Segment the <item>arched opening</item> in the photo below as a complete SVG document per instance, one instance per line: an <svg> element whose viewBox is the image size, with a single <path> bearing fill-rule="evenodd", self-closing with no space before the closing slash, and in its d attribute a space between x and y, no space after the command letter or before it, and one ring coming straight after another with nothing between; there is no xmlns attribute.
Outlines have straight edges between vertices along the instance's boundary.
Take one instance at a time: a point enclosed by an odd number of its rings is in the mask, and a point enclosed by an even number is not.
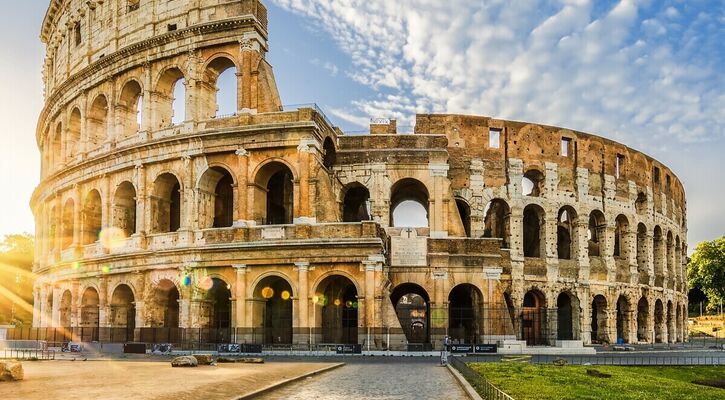
<svg viewBox="0 0 725 400"><path fill-rule="evenodd" d="M522 194L525 196L538 197L542 195L544 187L544 174L540 171L535 169L531 169L526 172L523 176L522 181Z"/></svg>
<svg viewBox="0 0 725 400"><path fill-rule="evenodd" d="M483 297L478 288L470 284L459 284L452 289L448 297L449 309L449 325L448 334L455 343L475 344L479 342L479 338L482 333L482 313Z"/></svg>
<svg viewBox="0 0 725 400"><path fill-rule="evenodd" d="M97 291L93 288L88 287L84 292L81 300L81 304L80 327L84 329L81 330L81 340L85 342L94 341L98 341L99 327L99 296Z"/></svg>
<svg viewBox="0 0 725 400"><path fill-rule="evenodd" d="M324 155L323 158L323 166L330 172L336 161L336 150L335 145L331 137L327 137L324 141L323 148Z"/></svg>
<svg viewBox="0 0 725 400"><path fill-rule="evenodd" d="M109 322L112 328L122 328L132 332L135 328L136 315L135 306L135 298L133 292L129 286L124 284L121 284L114 289L111 299Z"/></svg>
<svg viewBox="0 0 725 400"><path fill-rule="evenodd" d="M257 186L255 189L255 212L257 216L258 223L270 225L288 224L292 224L294 219L294 192L293 173L286 165L280 162L270 162L262 167L257 174L255 182Z"/></svg>
<svg viewBox="0 0 725 400"><path fill-rule="evenodd" d="M118 186L115 193L112 208L112 222L113 226L123 231L125 237L129 237L137 232L137 217L136 206L137 208L136 190L131 182L125 181Z"/></svg>
<svg viewBox="0 0 725 400"><path fill-rule="evenodd" d="M404 178L395 183L391 189L390 212L390 226L397 227L429 227L428 217L429 193L425 185L421 182L415 179L409 178Z"/></svg>
<svg viewBox="0 0 725 400"><path fill-rule="evenodd" d="M197 193L199 205L199 214L200 224L202 228L223 228L233 226L234 220L234 180L230 172L224 168L220 167L212 167L204 172L199 182L199 189Z"/></svg>
<svg viewBox="0 0 725 400"><path fill-rule="evenodd" d="M642 215L646 214L647 210L647 197L645 193L643 192L639 192L635 201L635 208L638 215Z"/></svg>
<svg viewBox="0 0 725 400"><path fill-rule="evenodd" d="M500 199L492 199L487 205L485 210L484 227L484 237L489 238L496 238L501 239L501 248L509 248L510 226L509 222L511 213L508 204L504 201Z"/></svg>
<svg viewBox="0 0 725 400"><path fill-rule="evenodd" d="M577 248L575 244L576 238L575 229L577 216L575 211L571 206L566 206L559 209L557 224L557 253L559 259L570 260L573 258Z"/></svg>
<svg viewBox="0 0 725 400"><path fill-rule="evenodd" d="M654 315L655 335L655 343L664 343L666 339L665 338L665 322L664 307L662 301L658 298L655 303Z"/></svg>
<svg viewBox="0 0 725 400"><path fill-rule="evenodd" d="M65 147L66 147L65 154L65 159L67 163L75 159L78 155L80 151L81 139L81 113L78 108L74 108L69 117L68 124L66 128Z"/></svg>
<svg viewBox="0 0 725 400"><path fill-rule="evenodd" d="M231 285L218 278L213 278L206 276L200 283L200 288L206 292L204 296L204 302L202 306L202 315L204 318L206 327L211 328L211 334L209 339L216 343L229 343L231 340L231 328L232 324L231 319Z"/></svg>
<svg viewBox="0 0 725 400"><path fill-rule="evenodd" d="M56 171L60 167L64 160L62 158L62 125L59 123L57 126L55 131L50 142L49 154L48 156L50 165L49 167L49 171Z"/></svg>
<svg viewBox="0 0 725 400"><path fill-rule="evenodd" d="M73 243L74 233L74 219L75 205L73 199L67 199L63 207L61 222L61 249L67 249L71 247Z"/></svg>
<svg viewBox="0 0 725 400"><path fill-rule="evenodd" d="M676 341L679 342L684 342L684 335L683 328L684 330L683 321L683 306L677 306L676 309L676 323L677 337Z"/></svg>
<svg viewBox="0 0 725 400"><path fill-rule="evenodd" d="M671 231L668 230L666 238L666 259L667 271L670 282L674 282L675 275L674 262L674 241L673 236Z"/></svg>
<svg viewBox="0 0 725 400"><path fill-rule="evenodd" d="M293 312L292 289L289 283L285 279L278 276L268 276L261 280L257 285L254 292L253 315L253 326L259 326L263 328L264 332L263 340L265 345L286 344L291 344L293 337Z"/></svg>
<svg viewBox="0 0 725 400"><path fill-rule="evenodd" d="M648 324L649 320L649 305L647 300L645 296L642 296L638 302L637 311L637 340L640 342L649 342L649 328Z"/></svg>
<svg viewBox="0 0 725 400"><path fill-rule="evenodd" d="M544 211L539 205L530 204L524 208L523 217L523 249L525 257L540 258L546 254L545 241L545 216Z"/></svg>
<svg viewBox="0 0 725 400"><path fill-rule="evenodd" d="M654 286L662 287L663 283L665 264L665 254L666 252L662 230L658 224L654 229L653 234L653 247L654 269L656 281Z"/></svg>
<svg viewBox="0 0 725 400"><path fill-rule="evenodd" d="M343 222L358 222L371 220L370 209L370 194L368 189L364 186L358 183L354 183L347 186L344 193L342 216L343 216Z"/></svg>
<svg viewBox="0 0 725 400"><path fill-rule="evenodd" d="M161 279L158 283L150 292L150 296L145 303L145 313L148 319L147 325L151 327L170 328L179 328L180 319L179 316L179 306L180 294L176 285L171 281L167 279Z"/></svg>
<svg viewBox="0 0 725 400"><path fill-rule="evenodd" d="M72 313L72 296L70 291L68 289L62 293L61 300L59 307L59 327L68 329L72 327L72 321L71 317Z"/></svg>
<svg viewBox="0 0 725 400"><path fill-rule="evenodd" d="M464 229L465 235L467 237L471 237L471 212L470 207L466 201L459 198L455 199L458 212L461 219L462 225Z"/></svg>
<svg viewBox="0 0 725 400"><path fill-rule="evenodd" d="M406 283L397 286L391 293L391 302L395 308L396 314L407 340L408 344L423 344L430 343L430 300L427 292L421 286L411 283Z"/></svg>
<svg viewBox="0 0 725 400"><path fill-rule="evenodd" d="M181 70L177 68L172 68L165 71L158 82L156 93L157 100L156 103L157 116L156 120L158 128L164 128L173 125L182 123L185 119L186 84L184 76Z"/></svg>
<svg viewBox="0 0 725 400"><path fill-rule="evenodd" d="M238 109L238 102L237 71L236 66L230 58L226 57L217 57L208 64L205 74L202 94L208 103L208 118L212 118L227 115L231 115L236 113Z"/></svg>
<svg viewBox="0 0 725 400"><path fill-rule="evenodd" d="M87 120L88 134L88 140L91 150L100 146L108 139L108 102L106 96L102 95L98 95L94 100L89 111Z"/></svg>
<svg viewBox="0 0 725 400"><path fill-rule="evenodd" d="M547 317L546 314L546 303L545 296L539 290L530 290L525 295L523 300L522 317L522 340L526 341L528 345L542 345L546 344L546 338L545 333Z"/></svg>
<svg viewBox="0 0 725 400"><path fill-rule="evenodd" d="M639 277L639 283L648 284L649 282L649 273L647 263L648 258L647 243L647 231L646 227L643 223L639 223L637 229L637 242L636 246L637 256L637 266Z"/></svg>
<svg viewBox="0 0 725 400"><path fill-rule="evenodd" d="M97 190L92 190L86 197L84 204L82 216L83 238L83 245L87 245L92 244L99 240L100 235L102 228L102 213L101 196Z"/></svg>
<svg viewBox="0 0 725 400"><path fill-rule="evenodd" d="M595 210L590 213L588 225L588 253L589 257L600 257L602 254L602 248L604 245L604 241L606 234L606 221L603 213L599 210Z"/></svg>
<svg viewBox="0 0 725 400"><path fill-rule="evenodd" d="M579 303L578 299L574 294L567 292L561 292L557 298L557 340L574 340L578 339L579 325Z"/></svg>
<svg viewBox="0 0 725 400"><path fill-rule="evenodd" d="M154 195L151 202L152 210L153 232L158 233L175 232L180 228L181 216L181 190L179 181L173 174L165 173L158 177L154 183Z"/></svg>
<svg viewBox="0 0 725 400"><path fill-rule="evenodd" d="M623 215L621 214L616 217L615 224L614 251L613 253L614 257L618 257L626 260L629 255L629 242L628 238L629 228L629 224L628 219Z"/></svg>
<svg viewBox="0 0 725 400"><path fill-rule="evenodd" d="M318 318L322 329L322 342L337 344L358 344L358 297L357 290L353 282L346 277L339 275L333 275L324 279L318 287L315 295Z"/></svg>
<svg viewBox="0 0 725 400"><path fill-rule="evenodd" d="M616 314L617 341L624 343L629 343L630 339L629 331L631 323L630 321L632 312L630 303L628 299L624 296L620 295L617 301L617 305Z"/></svg>
<svg viewBox="0 0 725 400"><path fill-rule="evenodd" d="M674 316L674 311L673 304L670 300L667 303L667 312L666 316L667 320L667 334L668 342L672 343L676 341L675 321Z"/></svg>
<svg viewBox="0 0 725 400"><path fill-rule="evenodd" d="M606 298L602 295L596 295L593 299L591 308L592 312L591 321L591 339L593 343L605 343L609 342L607 330L607 317L608 311Z"/></svg>
<svg viewBox="0 0 725 400"><path fill-rule="evenodd" d="M115 111L121 125L121 137L129 137L138 133L141 129L141 125L143 117L143 91L141 86L136 80L131 80L125 84L121 91L121 94Z"/></svg>

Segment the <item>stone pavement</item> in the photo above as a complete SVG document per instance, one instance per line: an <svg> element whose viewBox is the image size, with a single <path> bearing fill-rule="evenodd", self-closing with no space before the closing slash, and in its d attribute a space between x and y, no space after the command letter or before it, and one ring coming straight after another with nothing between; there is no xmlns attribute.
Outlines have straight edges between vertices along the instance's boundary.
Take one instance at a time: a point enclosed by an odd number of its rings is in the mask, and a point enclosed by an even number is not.
<svg viewBox="0 0 725 400"><path fill-rule="evenodd" d="M464 399L468 398L448 370L440 366L437 358L399 358L389 359L357 361L353 359L340 360L349 363L340 368L279 389L262 396L258 399L333 400L396 400L419 399Z"/></svg>

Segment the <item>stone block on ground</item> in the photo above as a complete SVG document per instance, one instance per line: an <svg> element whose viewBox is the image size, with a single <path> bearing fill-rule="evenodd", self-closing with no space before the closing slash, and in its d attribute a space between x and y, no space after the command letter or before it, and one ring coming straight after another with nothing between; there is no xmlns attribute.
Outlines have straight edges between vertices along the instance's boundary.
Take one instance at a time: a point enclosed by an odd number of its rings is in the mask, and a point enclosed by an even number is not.
<svg viewBox="0 0 725 400"><path fill-rule="evenodd" d="M195 354L191 357L194 357L199 365L211 365L213 361L212 355L208 354Z"/></svg>
<svg viewBox="0 0 725 400"><path fill-rule="evenodd" d="M262 364L264 363L264 359L260 358L246 358L224 357L218 357L217 360L218 363L245 363Z"/></svg>
<svg viewBox="0 0 725 400"><path fill-rule="evenodd" d="M171 361L172 368L173 367L196 367L198 366L198 362L196 358L192 356L180 356L175 358Z"/></svg>
<svg viewBox="0 0 725 400"><path fill-rule="evenodd" d="M24 379L24 371L21 363L14 361L0 361L0 381L19 381Z"/></svg>

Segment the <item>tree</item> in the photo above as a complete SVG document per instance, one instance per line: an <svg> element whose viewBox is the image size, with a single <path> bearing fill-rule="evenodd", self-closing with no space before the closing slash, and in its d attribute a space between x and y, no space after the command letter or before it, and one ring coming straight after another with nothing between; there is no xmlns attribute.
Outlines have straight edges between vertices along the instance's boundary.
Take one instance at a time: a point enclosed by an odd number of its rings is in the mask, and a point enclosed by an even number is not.
<svg viewBox="0 0 725 400"><path fill-rule="evenodd" d="M688 265L688 280L691 287L699 287L709 300L709 308L715 307L725 299L725 236L711 241L705 241L698 244L692 257Z"/></svg>
<svg viewBox="0 0 725 400"><path fill-rule="evenodd" d="M0 244L0 324L9 323L17 325L30 325L32 321L33 293L34 276L32 270L34 259L34 238L30 233L6 235Z"/></svg>

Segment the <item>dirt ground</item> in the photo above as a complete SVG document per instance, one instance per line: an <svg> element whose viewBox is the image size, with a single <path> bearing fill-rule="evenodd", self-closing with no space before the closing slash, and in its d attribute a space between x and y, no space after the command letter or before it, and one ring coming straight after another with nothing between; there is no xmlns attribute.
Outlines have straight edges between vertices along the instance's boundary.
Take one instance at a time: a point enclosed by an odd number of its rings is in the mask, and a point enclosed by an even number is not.
<svg viewBox="0 0 725 400"><path fill-rule="evenodd" d="M275 383L326 367L330 363L288 363L242 364L220 364L216 366L201 366L194 368L172 368L169 362L141 361L39 361L24 363L25 381L0 383L0 399L44 400L131 399L177 400L217 399L228 400Z"/></svg>

